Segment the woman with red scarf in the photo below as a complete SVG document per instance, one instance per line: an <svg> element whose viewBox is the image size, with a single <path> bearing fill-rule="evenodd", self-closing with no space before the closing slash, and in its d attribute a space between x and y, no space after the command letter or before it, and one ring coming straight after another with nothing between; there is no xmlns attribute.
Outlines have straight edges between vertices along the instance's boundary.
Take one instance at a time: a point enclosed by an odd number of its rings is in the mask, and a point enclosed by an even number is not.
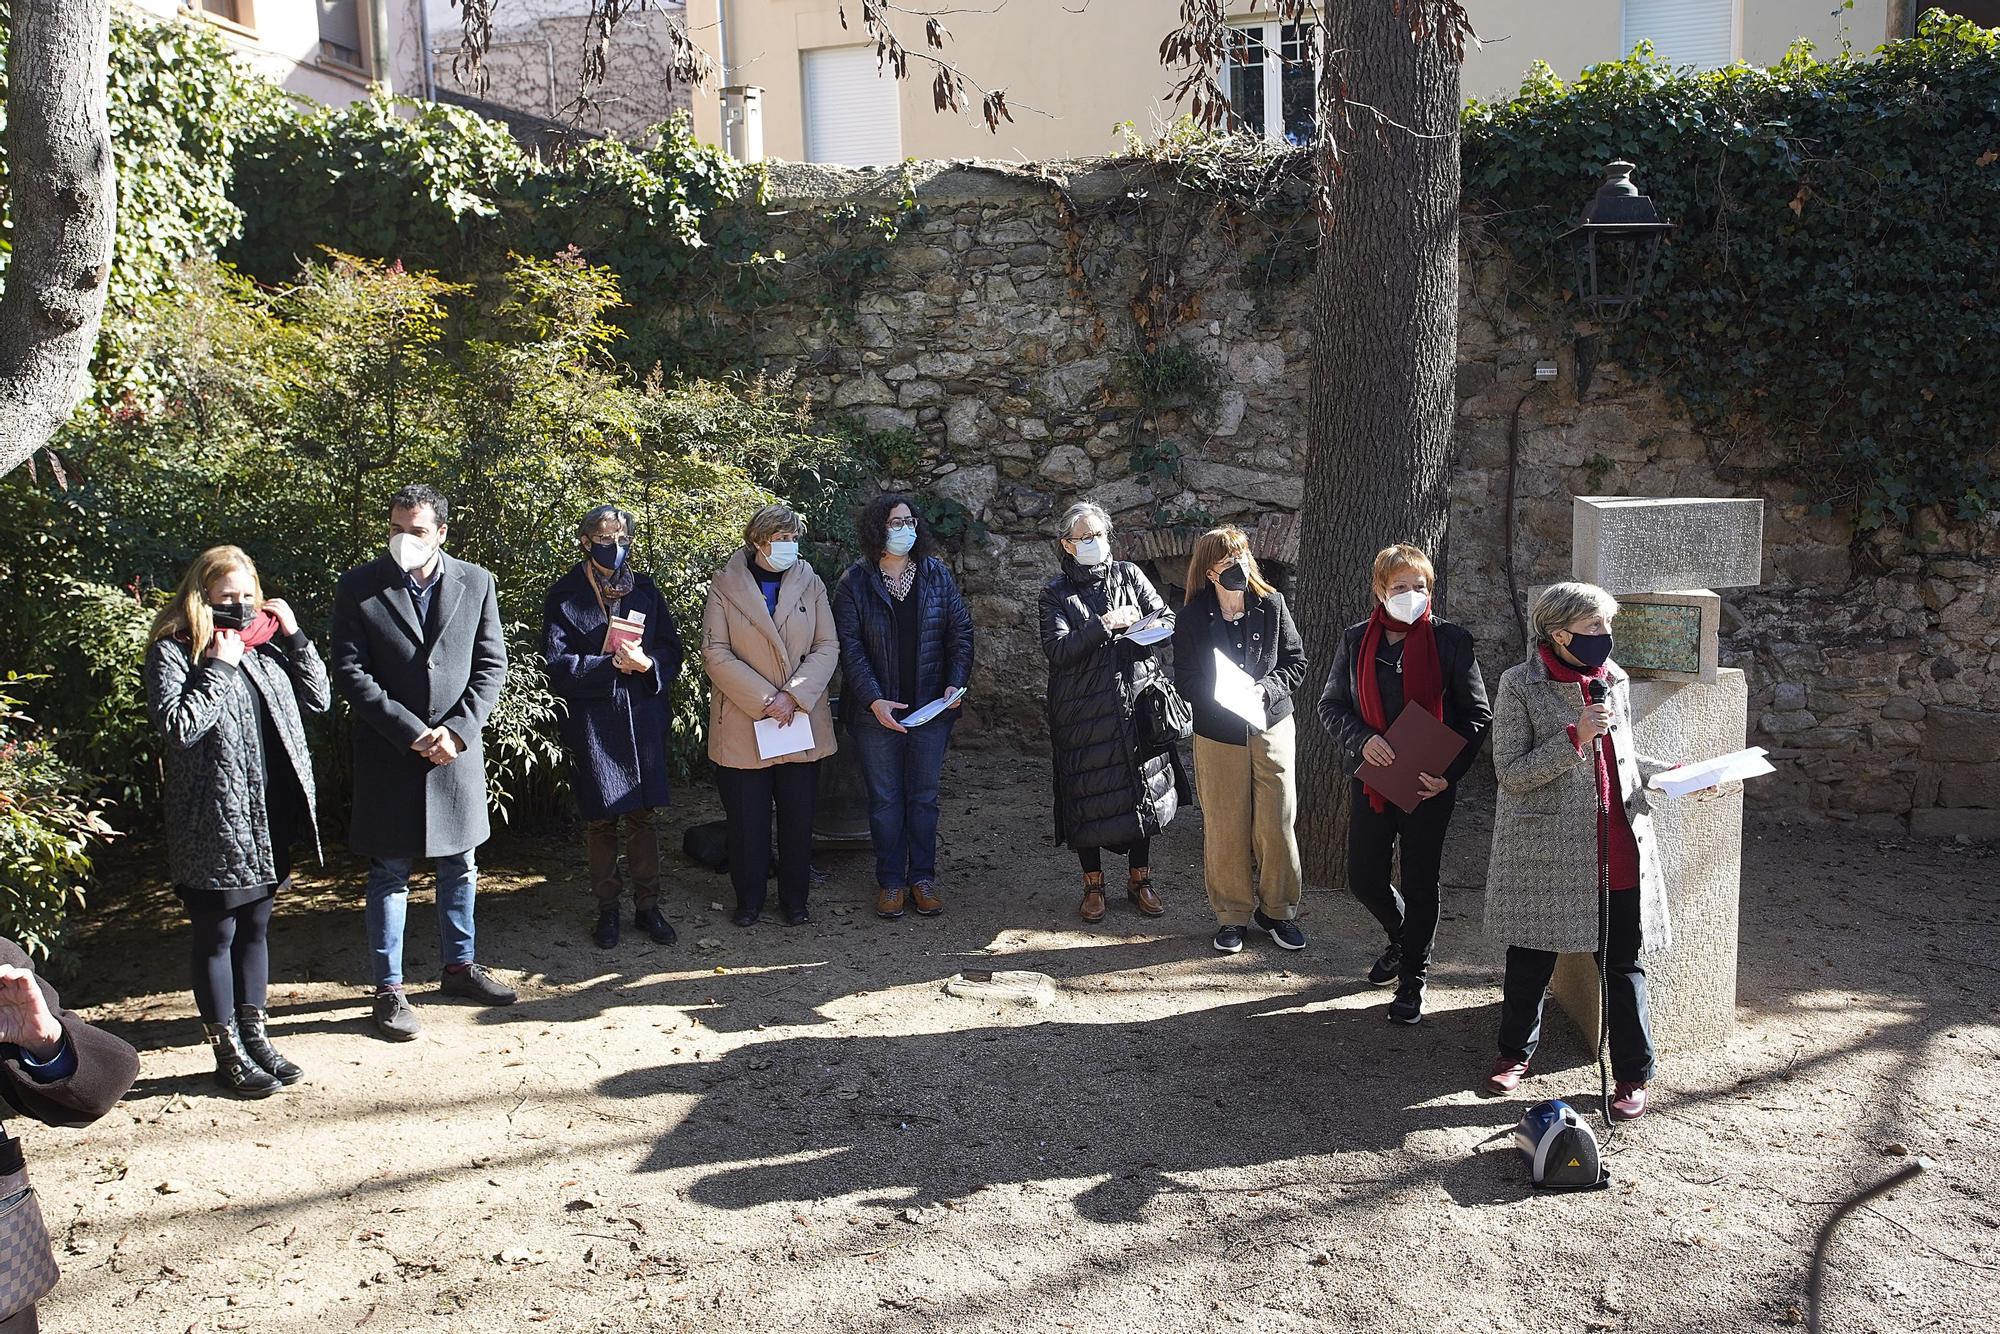
<svg viewBox="0 0 2000 1334"><path fill-rule="evenodd" d="M1486 934L1507 947L1498 1052L1485 1087L1492 1094L1511 1094L1526 1076L1540 1035L1544 998L1560 953L1603 951L1604 1008L1615 1087L1611 1117L1632 1120L1644 1112L1655 1060L1647 1011L1647 980L1639 952L1668 948L1671 932L1645 781L1670 765L1639 753L1632 734L1627 674L1610 659L1617 602L1596 585L1568 581L1541 592L1530 615L1534 642L1526 662L1508 669L1499 682L1495 707L1494 758L1499 787L1486 895Z"/></svg>
<svg viewBox="0 0 2000 1334"><path fill-rule="evenodd" d="M302 1070L272 1049L266 1030L267 936L276 894L290 879L292 843L317 838L314 781L301 713L325 713L332 702L325 666L285 602L264 598L255 566L240 548L220 545L200 553L155 619L144 667L151 722L164 740L164 798L170 874L193 925L193 988L207 1040L215 1052L217 1084L238 1096L263 1097L302 1078Z"/></svg>
<svg viewBox="0 0 2000 1334"><path fill-rule="evenodd" d="M1492 716L1469 632L1436 616L1430 607L1436 572L1424 551L1402 543L1382 549L1373 561L1372 586L1377 603L1370 618L1344 631L1319 706L1321 720L1340 745L1351 781L1348 867L1351 890L1384 928L1388 943L1368 974L1371 985L1398 987L1386 1016L1394 1023L1421 1022L1425 983L1439 919L1439 876L1443 847L1460 780L1475 761ZM1395 755L1383 736L1408 704L1426 709L1467 739L1467 744L1443 775L1421 775L1422 800L1407 814L1369 789L1361 780L1367 766L1393 765ZM1402 885L1391 884L1391 868L1401 840Z"/></svg>

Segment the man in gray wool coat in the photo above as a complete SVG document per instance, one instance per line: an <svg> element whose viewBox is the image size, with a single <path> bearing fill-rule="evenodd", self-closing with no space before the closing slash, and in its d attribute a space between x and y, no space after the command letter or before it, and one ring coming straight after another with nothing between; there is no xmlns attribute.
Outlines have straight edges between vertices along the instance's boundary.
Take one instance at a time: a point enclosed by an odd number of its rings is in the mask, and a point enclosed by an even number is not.
<svg viewBox="0 0 2000 1334"><path fill-rule="evenodd" d="M387 1040L415 1039L421 1027L403 992L402 959L408 878L420 857L435 862L443 993L490 1005L512 1004L517 995L474 960L475 851L490 834L481 732L499 698L506 674L506 652L493 577L487 570L444 554L450 503L437 489L420 485L403 487L390 498L388 554L345 574L337 586L331 634L332 680L354 713L351 847L371 860L366 889L366 924L375 974L374 1028Z"/></svg>

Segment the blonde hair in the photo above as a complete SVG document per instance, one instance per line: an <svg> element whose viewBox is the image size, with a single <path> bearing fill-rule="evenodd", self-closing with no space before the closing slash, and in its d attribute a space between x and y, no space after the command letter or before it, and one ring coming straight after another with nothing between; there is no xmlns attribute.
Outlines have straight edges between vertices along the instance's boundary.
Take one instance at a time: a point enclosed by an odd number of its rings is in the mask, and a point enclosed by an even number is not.
<svg viewBox="0 0 2000 1334"><path fill-rule="evenodd" d="M1555 584L1543 589L1536 599L1530 615L1531 626L1536 642L1552 642L1552 632L1566 627L1574 621L1598 614L1611 618L1618 614L1619 605L1614 598L1599 586L1583 582L1570 581Z"/></svg>
<svg viewBox="0 0 2000 1334"><path fill-rule="evenodd" d="M1378 598L1389 585L1398 570L1407 568L1424 576L1427 586L1434 595L1436 588L1436 574L1431 560L1421 548L1404 542L1382 548L1375 557L1372 568L1372 590Z"/></svg>
<svg viewBox="0 0 2000 1334"><path fill-rule="evenodd" d="M750 518L744 527L744 540L746 545L754 548L772 539L777 532L795 532L803 539L807 529L806 521L783 503L773 503L761 507Z"/></svg>
<svg viewBox="0 0 2000 1334"><path fill-rule="evenodd" d="M207 549L199 554L184 573L171 598L157 613L149 633L149 644L167 638L184 637L199 650L208 644L215 632L206 595L209 586L227 574L241 572L249 577L253 590L253 606L261 611L265 599L256 567L245 552L233 545L219 545Z"/></svg>
<svg viewBox="0 0 2000 1334"><path fill-rule="evenodd" d="M1235 526L1224 526L1205 531L1197 540L1190 555L1184 585L1186 599L1190 601L1207 583L1209 571L1216 563L1231 558L1240 558L1245 566L1249 588L1262 597L1269 597L1275 590L1262 576L1245 533Z"/></svg>

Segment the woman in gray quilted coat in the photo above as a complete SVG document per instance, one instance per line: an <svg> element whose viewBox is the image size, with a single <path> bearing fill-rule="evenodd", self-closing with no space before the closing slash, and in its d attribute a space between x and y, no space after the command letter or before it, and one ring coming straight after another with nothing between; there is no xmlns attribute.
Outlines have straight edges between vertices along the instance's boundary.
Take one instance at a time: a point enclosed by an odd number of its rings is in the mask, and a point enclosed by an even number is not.
<svg viewBox="0 0 2000 1334"><path fill-rule="evenodd" d="M331 699L326 667L284 601L264 599L255 566L240 548L219 545L199 555L154 621L145 667L151 721L165 740L165 809L171 876L193 924L193 988L207 1040L215 1050L217 1084L240 1096L263 1097L302 1078L302 1070L273 1050L267 1035L268 930L277 890L290 880L292 843L310 838L318 849L314 781L301 713L326 713Z"/></svg>
<svg viewBox="0 0 2000 1334"><path fill-rule="evenodd" d="M1647 980L1639 953L1669 948L1671 932L1645 780L1670 765L1639 753L1632 733L1627 674L1610 659L1617 602L1595 584L1553 584L1538 597L1531 614L1534 643L1527 661L1502 675L1494 702L1492 743L1499 788L1486 896L1486 935L1507 946L1498 1053L1486 1085L1492 1094L1511 1094L1526 1076L1540 1035L1544 997L1560 953L1604 950L1605 1011L1616 1090L1609 1113L1617 1119L1641 1116L1655 1062L1647 1009ZM1604 940L1600 940L1600 898L1605 902Z"/></svg>

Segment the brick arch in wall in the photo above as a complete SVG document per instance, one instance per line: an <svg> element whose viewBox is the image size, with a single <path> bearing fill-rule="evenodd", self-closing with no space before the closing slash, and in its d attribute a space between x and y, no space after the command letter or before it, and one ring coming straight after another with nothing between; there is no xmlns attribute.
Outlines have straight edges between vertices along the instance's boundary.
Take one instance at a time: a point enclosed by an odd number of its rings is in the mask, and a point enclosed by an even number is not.
<svg viewBox="0 0 2000 1334"><path fill-rule="evenodd" d="M1159 590L1175 604L1186 593L1182 586L1186 563L1204 527L1192 525L1118 529L1119 556L1143 566ZM1299 552L1299 516L1292 512L1270 512L1262 515L1256 524L1245 529L1252 552L1267 580L1290 599Z"/></svg>

